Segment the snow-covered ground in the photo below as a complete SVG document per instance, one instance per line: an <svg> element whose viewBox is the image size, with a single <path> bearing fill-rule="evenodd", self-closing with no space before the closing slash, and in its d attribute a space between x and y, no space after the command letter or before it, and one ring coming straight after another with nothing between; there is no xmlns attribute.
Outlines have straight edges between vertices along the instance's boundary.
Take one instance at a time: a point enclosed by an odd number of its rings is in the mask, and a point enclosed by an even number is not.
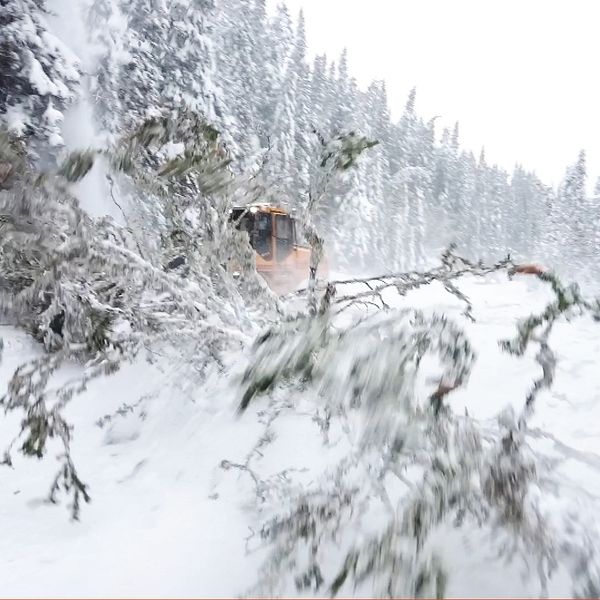
<svg viewBox="0 0 600 600"><path fill-rule="evenodd" d="M73 457L81 476L89 484L93 502L83 506L80 522L71 521L66 507L48 504L44 500L58 465L53 458L58 446L43 460L25 459L14 453L14 468L2 467L0 493L0 576L2 596L90 596L151 597L230 596L244 593L255 581L266 550L246 552L246 540L257 524L252 480L247 473L223 468L222 460L243 464L265 429L259 414L268 400L258 400L243 417L234 412L240 399L239 376L248 359L244 353L232 357L226 373L216 373L197 389L183 385L180 368L171 361L133 364L110 378L92 383L86 393L74 400L67 413L74 426ZM559 487L554 496L542 499L541 505L558 528L566 515L576 514L594 529L600 501L600 435L597 424L600 417L600 371L596 364L600 349L598 326L585 319L560 325L552 341L559 354L558 375L553 391L542 395L531 428L535 428L532 444L539 460L553 460L553 476ZM476 323L463 322L479 356L468 386L449 397L456 412L466 409L484 425L508 405L521 406L526 392L539 372L532 355L520 360L501 353L496 341L514 335L515 320L541 308L550 295L537 281L528 279L509 281L500 277L462 282L461 288L472 298ZM539 584L534 573L523 577L524 561L508 565L492 556L488 531L468 528L440 530L433 538L451 572L448 596L538 596ZM304 413L300 396L295 407L283 411L273 425L277 438L252 456L252 468L265 479L286 469L299 469L299 481L313 481L348 449L343 442L325 448L311 412ZM24 333L4 327L0 330L5 346L0 372L0 384L4 387L15 367L40 351ZM432 286L409 295L403 302L422 308L431 307L459 317L461 306L442 289ZM547 588L551 597L572 595L572 584L564 569L559 568ZM7 445L18 430L18 419L10 414L0 420L0 440ZM132 408L101 427L96 422L126 403ZM73 366L62 373L66 377L78 368Z"/></svg>

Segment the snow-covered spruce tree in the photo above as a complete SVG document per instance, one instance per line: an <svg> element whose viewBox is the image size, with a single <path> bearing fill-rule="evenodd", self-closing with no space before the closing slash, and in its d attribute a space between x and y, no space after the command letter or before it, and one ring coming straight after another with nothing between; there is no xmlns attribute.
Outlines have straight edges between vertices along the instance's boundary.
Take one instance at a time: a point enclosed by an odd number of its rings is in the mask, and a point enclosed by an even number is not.
<svg viewBox="0 0 600 600"><path fill-rule="evenodd" d="M389 207L386 202L389 173L388 153L390 148L389 141L389 111L387 105L385 86L383 82L374 82L360 100L360 114L362 118L358 129L371 139L378 140L379 144L363 157L347 182L348 190L338 187L339 200L343 200L336 209L331 202L329 208L340 228L335 231L335 236L329 236L335 249L335 264L338 269L357 271L373 268L372 256L378 256L378 270L390 265L388 253L388 237L391 233L389 225ZM380 232L379 236L375 235L376 230Z"/></svg>
<svg viewBox="0 0 600 600"><path fill-rule="evenodd" d="M494 165L491 170L486 197L488 220L486 224L488 244L487 253L489 253L481 258L492 259L497 256L510 249L508 236L512 234L508 219L503 219L504 215L505 203L510 202L511 198L510 190L507 173ZM523 253L527 250L525 241L521 245ZM531 255L527 257L531 260Z"/></svg>
<svg viewBox="0 0 600 600"><path fill-rule="evenodd" d="M75 96L79 75L77 58L49 31L46 21L46 0L0 0L0 124L16 135L29 138L28 148L35 157L45 144L55 149L63 144L60 127L65 107Z"/></svg>
<svg viewBox="0 0 600 600"><path fill-rule="evenodd" d="M94 108L94 115L101 130L110 141L117 138L123 125L125 91L121 87L125 84L119 76L126 63L130 60L128 45L131 39L127 21L120 0L94 0L90 5L86 15L86 22L89 33L90 41L93 45L97 62L94 75L91 79L90 92Z"/></svg>
<svg viewBox="0 0 600 600"><path fill-rule="evenodd" d="M323 257L324 245L323 235L320 231L315 218L319 211L320 205L331 198L332 194L339 194L340 183L348 185L350 178L350 185L359 158L364 152L378 145L378 141L371 140L354 132L339 135L327 140L318 135L314 156L318 157L318 163L315 168L310 179L310 187L306 190L302 208L304 215L302 221L302 225L304 236L311 248L308 303L311 314L315 313L317 309L315 291L318 267Z"/></svg>
<svg viewBox="0 0 600 600"><path fill-rule="evenodd" d="M444 527L481 527L494 531L495 549L508 560L523 556L539 578L541 594L559 563L572 575L575 595L597 587L598 579L591 562L596 551L583 534L587 524L574 520L566 532L555 531L544 519L535 494L529 493L532 485L550 493L554 484L546 466L535 461L528 444L528 425L541 392L552 384L556 360L548 341L555 323L587 313L600 321L600 302L584 300L576 286L565 287L553 274L538 272L538 277L550 286L555 296L543 311L520 322L515 339L501 343L506 351L521 357L534 344L542 374L534 383L519 415L510 408L499 416L497 428L484 430L476 420L453 413L444 397L457 386L466 386L476 357L459 325L440 315L427 316L414 309L359 312L356 319L348 319L347 308L363 305L387 307L382 297L383 288L396 289L401 294L437 280L461 300L467 300L454 283L465 274L481 276L494 271L520 272L507 260L489 266L477 265L446 251L440 266L432 271L329 284L316 317L301 317L271 328L256 341L255 354L244 379L240 410L247 410L262 392L276 393L282 408L293 412L301 388L306 412L306 397L314 398L316 411L327 413L326 429L341 421L338 431L352 431L351 451L312 485L296 487L276 479L265 479L247 467L256 482L258 507L264 523L252 542L272 550L251 593L288 596L294 593L388 597L442 597L449 576L435 548L435 532ZM439 384L426 401L419 401L414 387L427 354L435 356L442 370Z"/></svg>
<svg viewBox="0 0 600 600"><path fill-rule="evenodd" d="M236 143L236 158L247 167L260 151L269 129L266 123L262 123L259 116L266 102L271 99L264 98L263 77L269 40L264 32L266 25L266 17L262 0L224 0L218 4L215 19L214 37L216 56L216 81L224 92L224 104L227 108L228 118L227 129Z"/></svg>
<svg viewBox="0 0 600 600"><path fill-rule="evenodd" d="M510 202L505 202L502 219L502 223L511 229L507 232L506 248L516 255L520 254L531 259L535 258L548 263L552 253L552 248L557 249L560 245L559 239L553 239L552 224L552 190L546 186L532 173L527 172L520 166L516 166L511 178L510 189L512 197Z"/></svg>
<svg viewBox="0 0 600 600"><path fill-rule="evenodd" d="M338 61L334 79L330 83L333 87L333 97L335 100L332 106L331 123L331 133L334 134L344 130L350 129L356 126L359 117L357 104L358 96L358 87L356 81L350 73L349 69L348 52L344 49Z"/></svg>
<svg viewBox="0 0 600 600"><path fill-rule="evenodd" d="M315 219L327 241L331 264L335 264L337 268L347 268L350 264L355 268L361 264L356 259L362 255L361 249L365 245L359 240L353 241L357 221L365 224L364 235L371 242L372 233L364 219L370 210L365 193L371 183L362 174L367 165L359 165L358 169L350 170L329 185L327 195L323 196L315 214ZM360 95L356 81L348 75L347 51L343 51L338 67L333 63L325 83L314 77L310 84L318 86L315 91L322 107L321 112L312 116L312 131L321 144L326 140L343 137L345 133L359 131L370 139L378 139L369 133L370 121L366 122L359 107ZM321 179L320 163L321 156L318 150L309 157L309 178L311 190L319 186ZM325 58L321 67L325 69Z"/></svg>
<svg viewBox="0 0 600 600"><path fill-rule="evenodd" d="M581 151L575 164L569 167L562 183L558 191L557 206L559 213L568 227L568 241L563 247L563 263L587 264L592 253L591 246L593 234L592 227L593 220L587 198L586 185L587 180L585 151Z"/></svg>
<svg viewBox="0 0 600 600"><path fill-rule="evenodd" d="M592 241L591 239L594 263L598 264L600 257L600 179L596 184L593 197L590 202L590 204L592 236Z"/></svg>
<svg viewBox="0 0 600 600"><path fill-rule="evenodd" d="M449 221L450 217L449 202L449 181L451 178L451 156L450 131L447 127L443 129L439 145L435 148L434 157L435 167L432 182L432 190L433 198L437 208L436 218L441 219L444 224Z"/></svg>
<svg viewBox="0 0 600 600"><path fill-rule="evenodd" d="M264 101L260 107L260 118L264 126L264 132L271 146L274 146L279 124L276 117L285 92L286 85L285 81L287 69L293 45L293 39L292 22L286 5L279 3L276 8L275 14L268 20L266 27L267 42L264 63Z"/></svg>
<svg viewBox="0 0 600 600"><path fill-rule="evenodd" d="M385 256L388 230L386 203L386 191L387 175L390 171L389 162L390 141L391 133L389 125L390 118L386 87L384 81L372 83L367 92L365 99L368 108L365 114L372 115L365 126L368 133L373 139L377 139L381 143L366 158L364 167L372 179L372 183L367 190L370 208L366 216L367 230L378 230L387 234L382 238L376 239L375 252L381 256ZM373 249L367 246L363 251L362 264L365 264ZM390 264L388 260L383 264Z"/></svg>
<svg viewBox="0 0 600 600"><path fill-rule="evenodd" d="M176 119L180 108L203 115L213 126L221 130L220 92L214 82L215 60L211 42L214 7L210 1L181 2L177 0L161 3L141 1L126 3L115 0L97 0L91 4L87 20L97 54L96 77L91 79L95 115L104 138L112 144L125 132L134 130L149 116L156 117L166 112ZM130 185L120 177L109 176L110 195L128 226L137 231L136 237L140 247L146 252L156 251L156 199L153 194ZM167 155L177 151L177 146L166 149Z"/></svg>
<svg viewBox="0 0 600 600"><path fill-rule="evenodd" d="M331 113L331 101L329 84L327 72L328 61L326 55L317 55L314 60L310 75L311 77L309 89L310 91L309 101L313 120L313 126L324 132L330 131L331 127L329 120Z"/></svg>
<svg viewBox="0 0 600 600"><path fill-rule="evenodd" d="M147 0L135 0L127 3L114 0L96 0L90 7L87 22L98 50L97 77L93 86L97 118L114 140L123 131L135 127L147 118L161 114L168 108L174 115L182 105L193 111L204 114L209 121L219 127L224 126L221 93L214 79L216 67L213 45L213 22L216 17L213 0L195 0L188 2L173 0L158 3Z"/></svg>
<svg viewBox="0 0 600 600"><path fill-rule="evenodd" d="M70 454L71 429L61 413L66 404L86 388L88 380L114 372L121 363L157 350L189 365L190 377L202 375L211 364L220 362L223 348L240 345L253 330L253 322L248 315L253 306L272 307L273 301L254 271L248 240L229 227L225 208L232 179L218 142L218 133L199 118L183 112L176 121L165 118L148 122L110 150L72 154L57 171L45 173L30 169L25 162L23 147L3 133L0 144L2 237L0 241L0 311L4 317L32 333L44 346L48 354L17 369L2 400L5 410L23 413L22 427L7 451L4 463L11 464L11 449L17 442L24 455L43 457L52 438L62 442L62 465L49 495L53 502L61 488L73 495L72 514L78 516L81 498L88 500L90 495L78 475ZM80 209L68 186L86 176L98 154L102 154L113 166L159 197L161 252L157 255L142 254L132 234L107 219L94 220ZM51 376L68 359L84 363L83 377L56 389L48 386ZM241 279L235 280L225 266L232 255L241 267ZM245 302L240 295L241 287L252 286L251 301ZM166 148L181 143L182 151L169 159Z"/></svg>
<svg viewBox="0 0 600 600"><path fill-rule="evenodd" d="M429 129L418 117L415 111L416 90L413 89L409 95L405 108L391 143L389 163L393 170L388 190L393 231L390 240L393 246L392 254L395 260L393 267L409 268L422 265L425 259L426 223L426 205L431 195L433 167L433 156L430 136L424 133Z"/></svg>
<svg viewBox="0 0 600 600"><path fill-rule="evenodd" d="M267 80L276 84L276 94L268 107L272 112L272 119L266 123L265 131L268 140L269 152L265 175L270 183L279 194L278 203L292 207L298 207L301 203L301 193L309 187L312 152L312 131L310 103L310 88L309 69L305 59L306 47L304 18L300 12L295 36L291 35L289 18L286 7L280 6L271 25L274 48L269 54L267 65Z"/></svg>
<svg viewBox="0 0 600 600"><path fill-rule="evenodd" d="M295 130L296 137L295 142L295 167L294 184L297 189L306 189L310 184L310 172L311 140L313 136L311 129L312 116L310 110L309 98L310 90L309 68L306 61L307 48L306 43L306 34L304 14L300 10L297 26L294 51L291 57L291 62L295 65L296 73L296 91Z"/></svg>
<svg viewBox="0 0 600 600"><path fill-rule="evenodd" d="M486 194L488 186L488 181L489 167L486 160L484 147L482 148L475 168L474 177L474 184L471 190L471 197L467 198L470 209L469 216L469 227L473 233L472 251L472 256L479 256L487 250L482 246L486 245L484 234L484 225L488 216L486 212L487 207L486 198Z"/></svg>

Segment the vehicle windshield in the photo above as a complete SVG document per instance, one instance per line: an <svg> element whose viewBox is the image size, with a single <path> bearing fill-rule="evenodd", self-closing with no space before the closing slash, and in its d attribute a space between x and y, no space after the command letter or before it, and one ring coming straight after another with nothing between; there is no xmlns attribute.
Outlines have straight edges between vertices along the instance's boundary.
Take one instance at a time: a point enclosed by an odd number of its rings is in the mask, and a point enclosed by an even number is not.
<svg viewBox="0 0 600 600"><path fill-rule="evenodd" d="M309 245L303 233L303 229L301 225L296 218L292 218L292 224L294 229L295 237L295 243L301 246L307 246Z"/></svg>
<svg viewBox="0 0 600 600"><path fill-rule="evenodd" d="M283 215L279 214L275 216L275 231L277 254L278 263L286 259L292 251L294 242L293 227L293 223L291 219L288 215Z"/></svg>
<svg viewBox="0 0 600 600"><path fill-rule="evenodd" d="M266 260L272 259L272 216L268 213L252 213L246 209L235 209L231 212L230 221L234 223L237 229L248 233L251 245L256 252Z"/></svg>

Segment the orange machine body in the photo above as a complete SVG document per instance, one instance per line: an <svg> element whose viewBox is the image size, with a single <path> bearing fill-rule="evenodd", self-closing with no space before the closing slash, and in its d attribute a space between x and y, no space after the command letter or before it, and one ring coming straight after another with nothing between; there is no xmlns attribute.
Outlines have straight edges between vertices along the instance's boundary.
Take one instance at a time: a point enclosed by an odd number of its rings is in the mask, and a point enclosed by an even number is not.
<svg viewBox="0 0 600 600"><path fill-rule="evenodd" d="M309 278L311 250L307 244L301 242L296 219L284 209L266 204L255 204L248 206L234 208L231 212L231 219L239 229L248 233L251 244L256 253L256 267L259 274L263 277L276 294L284 294L293 291ZM327 275L327 262L323 258L317 272L318 278Z"/></svg>

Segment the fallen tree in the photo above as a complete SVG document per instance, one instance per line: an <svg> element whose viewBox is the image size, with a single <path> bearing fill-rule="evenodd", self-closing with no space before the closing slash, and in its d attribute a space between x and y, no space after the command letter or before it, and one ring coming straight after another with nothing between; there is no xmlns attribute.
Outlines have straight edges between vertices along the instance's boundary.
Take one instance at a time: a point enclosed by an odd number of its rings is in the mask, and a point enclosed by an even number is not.
<svg viewBox="0 0 600 600"><path fill-rule="evenodd" d="M520 554L537 571L542 595L558 564L567 565L574 580L573 594L582 596L599 589L594 559L596 548L585 534L586 523L570 521L570 530L581 533L581 543L566 539L546 523L530 486L543 486L538 462L529 447L529 424L539 393L552 385L557 360L548 340L556 323L587 314L600 321L600 303L583 298L577 285L564 286L555 275L536 265L516 265L508 258L493 265L474 264L447 250L439 267L430 270L334 282L321 287L321 308L316 316L298 315L267 330L255 343L253 357L243 379L240 411L246 411L262 393L278 397L278 404L293 412L296 397L310 389L317 413L324 410L329 428L334 420L351 421L361 434L349 454L308 490L277 481L261 481L257 472L253 474L263 490L258 512L265 519L255 541L271 550L253 594L306 594L443 597L448 576L431 536L445 524L493 527L513 541L498 550L509 559ZM520 357L533 345L542 376L535 380L519 415L508 409L498 416L498 427L491 431L466 415L455 415L445 400L452 391L467 384L477 357L461 327L443 315L427 315L413 308L392 309L382 295L390 289L401 295L436 281L466 305L465 315L473 320L473 307L456 282L465 275L482 277L493 272L532 275L549 287L554 296L542 312L518 322L516 338L499 342L503 350ZM414 388L425 356L435 356L443 371L426 404L420 402ZM406 491L391 498L384 483L391 477L402 483ZM367 523L372 519L381 524L376 533L368 533ZM336 295L336 290L351 286L355 291ZM352 306L354 319L345 313ZM277 499L270 504L263 498Z"/></svg>

